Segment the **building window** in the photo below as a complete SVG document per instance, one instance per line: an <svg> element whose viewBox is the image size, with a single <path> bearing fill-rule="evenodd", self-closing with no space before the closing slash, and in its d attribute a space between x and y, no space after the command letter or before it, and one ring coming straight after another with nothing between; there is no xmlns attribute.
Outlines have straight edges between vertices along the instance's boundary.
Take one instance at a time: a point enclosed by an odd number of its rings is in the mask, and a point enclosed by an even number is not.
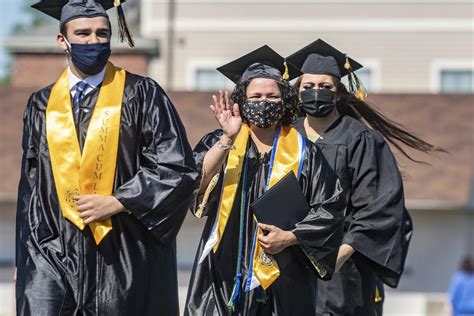
<svg viewBox="0 0 474 316"><path fill-rule="evenodd" d="M197 68L195 71L195 82L194 84L195 90L204 91L213 91L221 89L225 89L227 85L227 81L225 77L213 68Z"/></svg>
<svg viewBox="0 0 474 316"><path fill-rule="evenodd" d="M440 87L440 91L446 93L470 93L474 92L474 70L464 69L456 69L454 70L441 70Z"/></svg>
<svg viewBox="0 0 474 316"><path fill-rule="evenodd" d="M356 71L355 72L355 73L364 86L368 92L374 92L373 71L372 73L371 69L365 68L363 68ZM349 88L348 77L349 76L344 76L341 81L347 88Z"/></svg>

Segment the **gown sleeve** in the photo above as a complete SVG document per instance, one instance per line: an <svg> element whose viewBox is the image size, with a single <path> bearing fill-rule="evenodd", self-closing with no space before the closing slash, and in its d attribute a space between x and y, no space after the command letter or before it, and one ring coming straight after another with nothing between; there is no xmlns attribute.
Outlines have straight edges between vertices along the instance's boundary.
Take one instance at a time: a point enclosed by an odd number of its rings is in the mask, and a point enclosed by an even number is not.
<svg viewBox="0 0 474 316"><path fill-rule="evenodd" d="M178 114L173 105L159 85L149 78L145 78L138 86L135 98L140 101L141 120L138 121L137 132L142 149L139 155L139 163L138 170L135 175L116 190L113 195L165 245L169 244L176 236L186 215L187 209L196 190L198 175L184 128Z"/></svg>
<svg viewBox="0 0 474 316"><path fill-rule="evenodd" d="M307 196L311 209L308 214L301 222L297 223L293 231L299 242L301 248L320 278L326 280L331 278L334 271L338 251L343 235L343 223L344 213L346 205L343 196L343 191L338 178L324 158L320 150L314 144L307 144L312 146L310 146L305 159L301 181L303 181L303 188Z"/></svg>
<svg viewBox="0 0 474 316"><path fill-rule="evenodd" d="M210 182L206 190L203 194L196 194L193 202L191 205L191 213L198 218L209 215L209 210L216 208L219 201L219 194L222 182L221 172L218 172ZM198 172L202 177L204 157L209 150L219 139L222 134L222 130L219 129L205 135L198 143L193 150L193 155Z"/></svg>
<svg viewBox="0 0 474 316"><path fill-rule="evenodd" d="M36 184L36 173L38 161L37 159L38 151L34 140L35 138L33 134L35 128L34 123L38 122L37 117L37 110L35 104L35 93L29 98L23 117L22 156L20 178L17 199L16 226L16 261L18 261L18 254L22 253L19 248L21 240L26 240L21 236L24 234L28 234L27 226L27 221L29 202Z"/></svg>
<svg viewBox="0 0 474 316"><path fill-rule="evenodd" d="M367 258L380 278L388 285L393 287L397 286L404 264L412 232L412 221L405 207L402 179L394 157L383 137L371 130L360 134L351 144L348 148L349 162L349 170L352 181L352 193L350 199L353 210L349 216L351 216L349 227L343 239L343 243L351 245L354 250Z"/></svg>

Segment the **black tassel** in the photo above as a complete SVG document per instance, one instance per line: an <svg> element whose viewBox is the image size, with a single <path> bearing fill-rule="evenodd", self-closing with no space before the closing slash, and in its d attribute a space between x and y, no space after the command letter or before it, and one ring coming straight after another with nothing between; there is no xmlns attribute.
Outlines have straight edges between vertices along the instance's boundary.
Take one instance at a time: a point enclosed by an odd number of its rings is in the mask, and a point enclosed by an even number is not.
<svg viewBox="0 0 474 316"><path fill-rule="evenodd" d="M117 7L117 16L119 32L119 37L121 42L123 42L126 37L128 44L128 46L131 48L135 47L133 39L128 27L123 10L121 4L115 7Z"/></svg>

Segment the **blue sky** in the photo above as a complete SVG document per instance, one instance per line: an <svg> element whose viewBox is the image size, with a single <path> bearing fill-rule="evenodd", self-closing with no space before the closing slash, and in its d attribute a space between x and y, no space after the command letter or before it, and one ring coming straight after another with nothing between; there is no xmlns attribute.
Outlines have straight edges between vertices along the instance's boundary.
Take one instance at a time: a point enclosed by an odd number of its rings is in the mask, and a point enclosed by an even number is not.
<svg viewBox="0 0 474 316"><path fill-rule="evenodd" d="M28 0L0 0L0 78L3 78L6 74L8 62L8 57L3 47L3 41L12 31L15 24L28 22L28 15L25 11L25 7L27 3L32 3Z"/></svg>

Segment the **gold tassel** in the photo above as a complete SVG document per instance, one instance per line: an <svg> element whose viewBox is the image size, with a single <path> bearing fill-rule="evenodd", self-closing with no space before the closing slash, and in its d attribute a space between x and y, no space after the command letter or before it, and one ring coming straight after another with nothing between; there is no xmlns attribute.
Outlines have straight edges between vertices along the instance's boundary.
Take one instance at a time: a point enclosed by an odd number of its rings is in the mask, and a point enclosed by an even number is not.
<svg viewBox="0 0 474 316"><path fill-rule="evenodd" d="M378 286L376 286L375 301L377 303L381 301L382 301L383 298L382 297L379 290Z"/></svg>
<svg viewBox="0 0 474 316"><path fill-rule="evenodd" d="M348 72L349 72L353 71L350 69L352 68L349 61L349 58L346 56L344 67Z"/></svg>
<svg viewBox="0 0 474 316"><path fill-rule="evenodd" d="M359 100L364 101L367 97L367 91L357 76L352 70L352 68L349 61L349 59L346 55L346 60L344 66L344 68L348 71L349 77L349 88L350 92L356 96Z"/></svg>
<svg viewBox="0 0 474 316"><path fill-rule="evenodd" d="M132 38L132 36L129 30L121 4L121 0L114 0L114 5L117 9L117 17L120 41L123 42L126 36L127 39L128 45L131 48L135 47L134 42Z"/></svg>
<svg viewBox="0 0 474 316"><path fill-rule="evenodd" d="M284 80L288 80L289 76L289 70L286 60L285 60L283 64L284 66L284 72L282 76L283 81Z"/></svg>

